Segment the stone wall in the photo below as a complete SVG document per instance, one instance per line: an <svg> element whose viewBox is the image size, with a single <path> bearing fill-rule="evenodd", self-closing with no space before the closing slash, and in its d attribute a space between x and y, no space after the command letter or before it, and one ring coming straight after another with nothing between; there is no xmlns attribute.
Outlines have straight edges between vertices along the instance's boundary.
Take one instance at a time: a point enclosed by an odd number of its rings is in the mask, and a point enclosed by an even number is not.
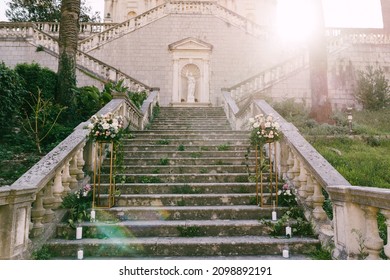
<svg viewBox="0 0 390 280"><path fill-rule="evenodd" d="M221 105L221 88L232 86L270 66L280 61L281 57L273 54L276 48L272 46L267 46L267 41L252 36L212 15L168 15L168 16L106 44L88 53L106 63L126 73L137 80L154 87L160 87L160 101L162 105L167 105L171 102L173 78L173 57L168 48L169 45L185 38L192 37L199 39L213 46L210 58L210 98L213 105Z"/></svg>
<svg viewBox="0 0 390 280"><path fill-rule="evenodd" d="M42 67L46 67L56 72L58 67L58 61L57 57L50 54L44 51L37 51L37 48L35 46L24 40L8 40L0 42L0 62L3 61L8 67L13 68L18 64L25 63L31 63L35 62L42 66ZM94 85L101 89L103 88L103 83L97 80L90 75L86 74L78 69L77 74L77 80L78 86Z"/></svg>

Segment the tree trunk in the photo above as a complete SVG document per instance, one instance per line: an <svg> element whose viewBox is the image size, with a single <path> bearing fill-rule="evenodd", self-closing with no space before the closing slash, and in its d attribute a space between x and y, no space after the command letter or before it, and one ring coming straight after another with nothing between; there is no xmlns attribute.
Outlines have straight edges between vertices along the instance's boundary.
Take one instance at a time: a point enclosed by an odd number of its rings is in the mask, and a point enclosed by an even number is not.
<svg viewBox="0 0 390 280"><path fill-rule="evenodd" d="M80 0L62 0L61 11L61 15L59 37L59 52L58 75L58 91L56 97L56 101L65 106L72 107L73 99L73 93L72 89L76 86L76 58L79 28L80 6Z"/></svg>
<svg viewBox="0 0 390 280"><path fill-rule="evenodd" d="M332 112L331 104L328 97L327 61L327 53L325 33L325 29L324 18L321 0L313 0L314 2L313 11L317 20L313 25L313 31L309 43L310 78L312 102L311 115L314 119L321 123L326 122L330 123L331 121L330 117Z"/></svg>

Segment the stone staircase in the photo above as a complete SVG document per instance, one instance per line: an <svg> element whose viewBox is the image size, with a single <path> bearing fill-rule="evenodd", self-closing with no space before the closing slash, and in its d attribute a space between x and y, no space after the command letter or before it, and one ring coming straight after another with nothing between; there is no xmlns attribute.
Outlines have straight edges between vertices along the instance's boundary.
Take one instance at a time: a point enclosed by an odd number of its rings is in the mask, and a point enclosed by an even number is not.
<svg viewBox="0 0 390 280"><path fill-rule="evenodd" d="M261 220L270 220L272 208L259 208L256 204L255 184L248 181L248 168L253 170L254 159L249 154L247 162L246 157L249 141L248 132L232 131L222 108L168 108L163 108L148 130L133 132L131 138L123 140L124 154L124 163L118 176L124 180L116 186L121 193L113 208L97 210L97 223L83 222L83 239L75 240L75 230L64 223L58 225L56 237L50 240L47 244L54 258L74 259L78 249L83 248L85 258L109 259L114 258L211 258L216 257L233 258L282 258L281 252L285 246L289 246L290 254L296 258L307 258L307 254L313 251L320 242L316 239L304 237L278 238L269 236L270 228ZM282 215L283 209L278 208L278 216Z"/></svg>

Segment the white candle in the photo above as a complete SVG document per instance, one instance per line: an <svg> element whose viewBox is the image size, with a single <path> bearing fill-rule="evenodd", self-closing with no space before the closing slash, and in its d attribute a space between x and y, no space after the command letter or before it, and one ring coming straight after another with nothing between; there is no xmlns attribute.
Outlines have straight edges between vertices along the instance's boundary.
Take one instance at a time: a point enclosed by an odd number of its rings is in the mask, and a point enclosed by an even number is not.
<svg viewBox="0 0 390 280"><path fill-rule="evenodd" d="M95 222L96 214L95 210L92 210L91 213L91 222Z"/></svg>
<svg viewBox="0 0 390 280"><path fill-rule="evenodd" d="M289 258L289 250L287 249L283 249L282 254L283 258Z"/></svg>
<svg viewBox="0 0 390 280"><path fill-rule="evenodd" d="M277 219L277 212L276 211L272 211L272 221L276 221Z"/></svg>
<svg viewBox="0 0 390 280"><path fill-rule="evenodd" d="M82 227L77 227L76 230L76 239L82 239Z"/></svg>
<svg viewBox="0 0 390 280"><path fill-rule="evenodd" d="M83 250L81 249L77 251L77 259L82 260L83 258Z"/></svg>
<svg viewBox="0 0 390 280"><path fill-rule="evenodd" d="M291 237L292 235L292 228L289 226L287 226L286 229L286 236L287 236Z"/></svg>

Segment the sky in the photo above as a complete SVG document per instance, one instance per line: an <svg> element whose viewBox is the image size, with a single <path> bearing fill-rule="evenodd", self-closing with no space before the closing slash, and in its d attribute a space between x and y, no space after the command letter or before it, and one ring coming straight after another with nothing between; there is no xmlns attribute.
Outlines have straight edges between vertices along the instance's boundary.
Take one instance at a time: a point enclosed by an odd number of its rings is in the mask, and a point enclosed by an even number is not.
<svg viewBox="0 0 390 280"><path fill-rule="evenodd" d="M380 5L380 0L323 0L323 4L326 24L329 27L374 27L378 28L382 27L382 21ZM311 0L279 0L280 6L281 4L280 13L285 18L286 26L292 28L297 25L299 29L307 24L302 22L296 18L291 18L292 15L298 14L304 11L307 3L310 3ZM104 0L87 0L87 5L92 7L93 11L100 11L101 16L103 19ZM0 21L6 21L5 13L7 0L0 0ZM296 25L291 25L291 22L297 22Z"/></svg>

